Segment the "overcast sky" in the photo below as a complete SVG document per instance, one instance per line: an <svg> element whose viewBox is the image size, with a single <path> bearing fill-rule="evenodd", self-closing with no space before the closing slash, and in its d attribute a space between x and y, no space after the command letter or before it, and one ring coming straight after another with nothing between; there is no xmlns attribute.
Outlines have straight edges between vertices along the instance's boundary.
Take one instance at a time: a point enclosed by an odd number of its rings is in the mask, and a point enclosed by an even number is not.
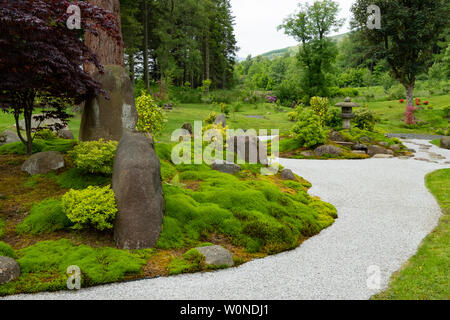
<svg viewBox="0 0 450 320"><path fill-rule="evenodd" d="M304 3L309 2L306 0L231 0L233 8L233 13L236 18L235 32L240 50L237 56L244 59L248 54L255 56L273 50L296 45L296 41L292 38L285 35L282 30L277 31L277 27L282 23L284 18L297 11L298 2ZM346 23L341 29L339 33L344 33L349 30L350 10L353 0L336 0L340 6L340 18L346 18ZM314 0L309 0L310 4Z"/></svg>

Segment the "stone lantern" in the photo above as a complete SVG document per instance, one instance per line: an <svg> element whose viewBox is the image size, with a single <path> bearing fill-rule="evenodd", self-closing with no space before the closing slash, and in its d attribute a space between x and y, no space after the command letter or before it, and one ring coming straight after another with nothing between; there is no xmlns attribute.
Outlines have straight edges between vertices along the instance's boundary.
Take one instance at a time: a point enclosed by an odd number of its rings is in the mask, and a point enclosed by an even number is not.
<svg viewBox="0 0 450 320"><path fill-rule="evenodd" d="M351 102L351 97L346 97L348 98L345 98L344 102L338 103L336 105L337 107L341 107L342 108L342 112L341 117L343 120L343 129L351 130L351 119L353 119L355 115L354 116L352 108L360 107L359 103L355 103Z"/></svg>

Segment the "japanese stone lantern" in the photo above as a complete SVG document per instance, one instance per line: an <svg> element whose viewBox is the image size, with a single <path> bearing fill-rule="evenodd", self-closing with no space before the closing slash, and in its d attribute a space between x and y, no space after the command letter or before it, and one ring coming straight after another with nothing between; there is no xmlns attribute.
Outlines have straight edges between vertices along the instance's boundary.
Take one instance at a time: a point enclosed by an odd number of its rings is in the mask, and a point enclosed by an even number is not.
<svg viewBox="0 0 450 320"><path fill-rule="evenodd" d="M337 107L341 107L342 108L342 112L341 117L343 120L343 129L351 130L351 121L355 116L353 113L353 108L360 107L359 103L355 103L351 102L351 97L346 97L348 98L345 98L344 102L338 103L336 105Z"/></svg>

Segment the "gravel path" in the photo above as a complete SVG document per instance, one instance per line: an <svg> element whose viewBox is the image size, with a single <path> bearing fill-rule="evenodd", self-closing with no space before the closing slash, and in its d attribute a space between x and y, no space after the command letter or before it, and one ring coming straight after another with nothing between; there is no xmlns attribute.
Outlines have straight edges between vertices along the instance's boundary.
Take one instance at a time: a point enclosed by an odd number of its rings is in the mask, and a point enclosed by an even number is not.
<svg viewBox="0 0 450 320"><path fill-rule="evenodd" d="M409 139L426 140L432 140L439 139L443 137L442 135L437 135L421 134L403 133L398 134L390 133L386 135L391 138Z"/></svg>
<svg viewBox="0 0 450 320"><path fill-rule="evenodd" d="M86 289L76 292L63 292L7 297L9 299L216 299L366 299L381 290L368 289L367 283L369 266L378 266L381 271L381 289L386 287L392 273L399 269L406 260L415 253L421 241L437 225L441 212L436 201L424 186L424 176L429 172L442 168L449 167L450 151L432 147L422 141L409 141L408 148L423 148L418 156L424 159L432 153L441 154L447 159L439 159L436 163L423 160L377 159L354 161L281 160L282 165L291 169L312 182L313 186L310 192L335 205L339 213L339 218L334 225L308 240L295 250L245 264L239 267L212 273L202 273L116 284Z"/></svg>

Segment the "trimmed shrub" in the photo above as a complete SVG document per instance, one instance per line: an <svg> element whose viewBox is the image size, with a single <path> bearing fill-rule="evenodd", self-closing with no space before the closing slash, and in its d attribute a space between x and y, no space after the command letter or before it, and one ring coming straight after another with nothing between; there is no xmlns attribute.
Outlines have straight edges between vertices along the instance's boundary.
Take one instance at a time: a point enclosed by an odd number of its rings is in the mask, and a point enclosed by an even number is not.
<svg viewBox="0 0 450 320"><path fill-rule="evenodd" d="M313 112L314 111L307 109L303 109L299 114L299 119L297 123L292 130L296 140L304 147L309 148L313 147L317 145L322 144L326 141L326 133L323 127L322 128L320 117Z"/></svg>
<svg viewBox="0 0 450 320"><path fill-rule="evenodd" d="M204 121L205 124L213 124L217 117L217 114L215 112L211 112Z"/></svg>
<svg viewBox="0 0 450 320"><path fill-rule="evenodd" d="M342 113L341 109L337 108L330 108L326 114L325 117L325 125L334 129L335 129L339 130L342 126L342 122L341 113Z"/></svg>
<svg viewBox="0 0 450 320"><path fill-rule="evenodd" d="M377 119L375 115L372 111L367 108L362 108L355 111L355 116L353 120L354 126L362 130L364 130L373 131L376 123Z"/></svg>
<svg viewBox="0 0 450 320"><path fill-rule="evenodd" d="M329 104L329 100L326 98L316 97L312 97L310 100L310 105L312 110L319 116L321 120L323 120L328 110Z"/></svg>
<svg viewBox="0 0 450 320"><path fill-rule="evenodd" d="M114 193L110 186L102 187L92 187L92 186L80 191L72 190L65 194L62 198L62 205L63 209L70 221L74 223L73 229L82 229L88 227L93 227L96 229L101 231L113 228L113 222L118 211L116 205Z"/></svg>
<svg viewBox="0 0 450 320"><path fill-rule="evenodd" d="M90 173L96 173L108 175L112 175L114 159L118 143L115 141L105 141L101 139L97 141L80 142L69 154L73 159L76 167Z"/></svg>
<svg viewBox="0 0 450 320"><path fill-rule="evenodd" d="M4 242L0 241L0 256L4 256L9 257L16 260L17 256L15 252L10 245Z"/></svg>
<svg viewBox="0 0 450 320"><path fill-rule="evenodd" d="M136 99L136 108L139 116L136 127L139 131L144 132L148 132L157 137L162 131L167 121L167 118L162 108L157 105L152 98L150 94L148 94L144 91L142 91L141 96Z"/></svg>
<svg viewBox="0 0 450 320"><path fill-rule="evenodd" d="M49 233L72 226L72 222L67 217L63 210L62 205L60 200L52 199L48 199L33 205L29 215L25 218L23 222L16 227L17 233L20 234L28 233L35 234Z"/></svg>

